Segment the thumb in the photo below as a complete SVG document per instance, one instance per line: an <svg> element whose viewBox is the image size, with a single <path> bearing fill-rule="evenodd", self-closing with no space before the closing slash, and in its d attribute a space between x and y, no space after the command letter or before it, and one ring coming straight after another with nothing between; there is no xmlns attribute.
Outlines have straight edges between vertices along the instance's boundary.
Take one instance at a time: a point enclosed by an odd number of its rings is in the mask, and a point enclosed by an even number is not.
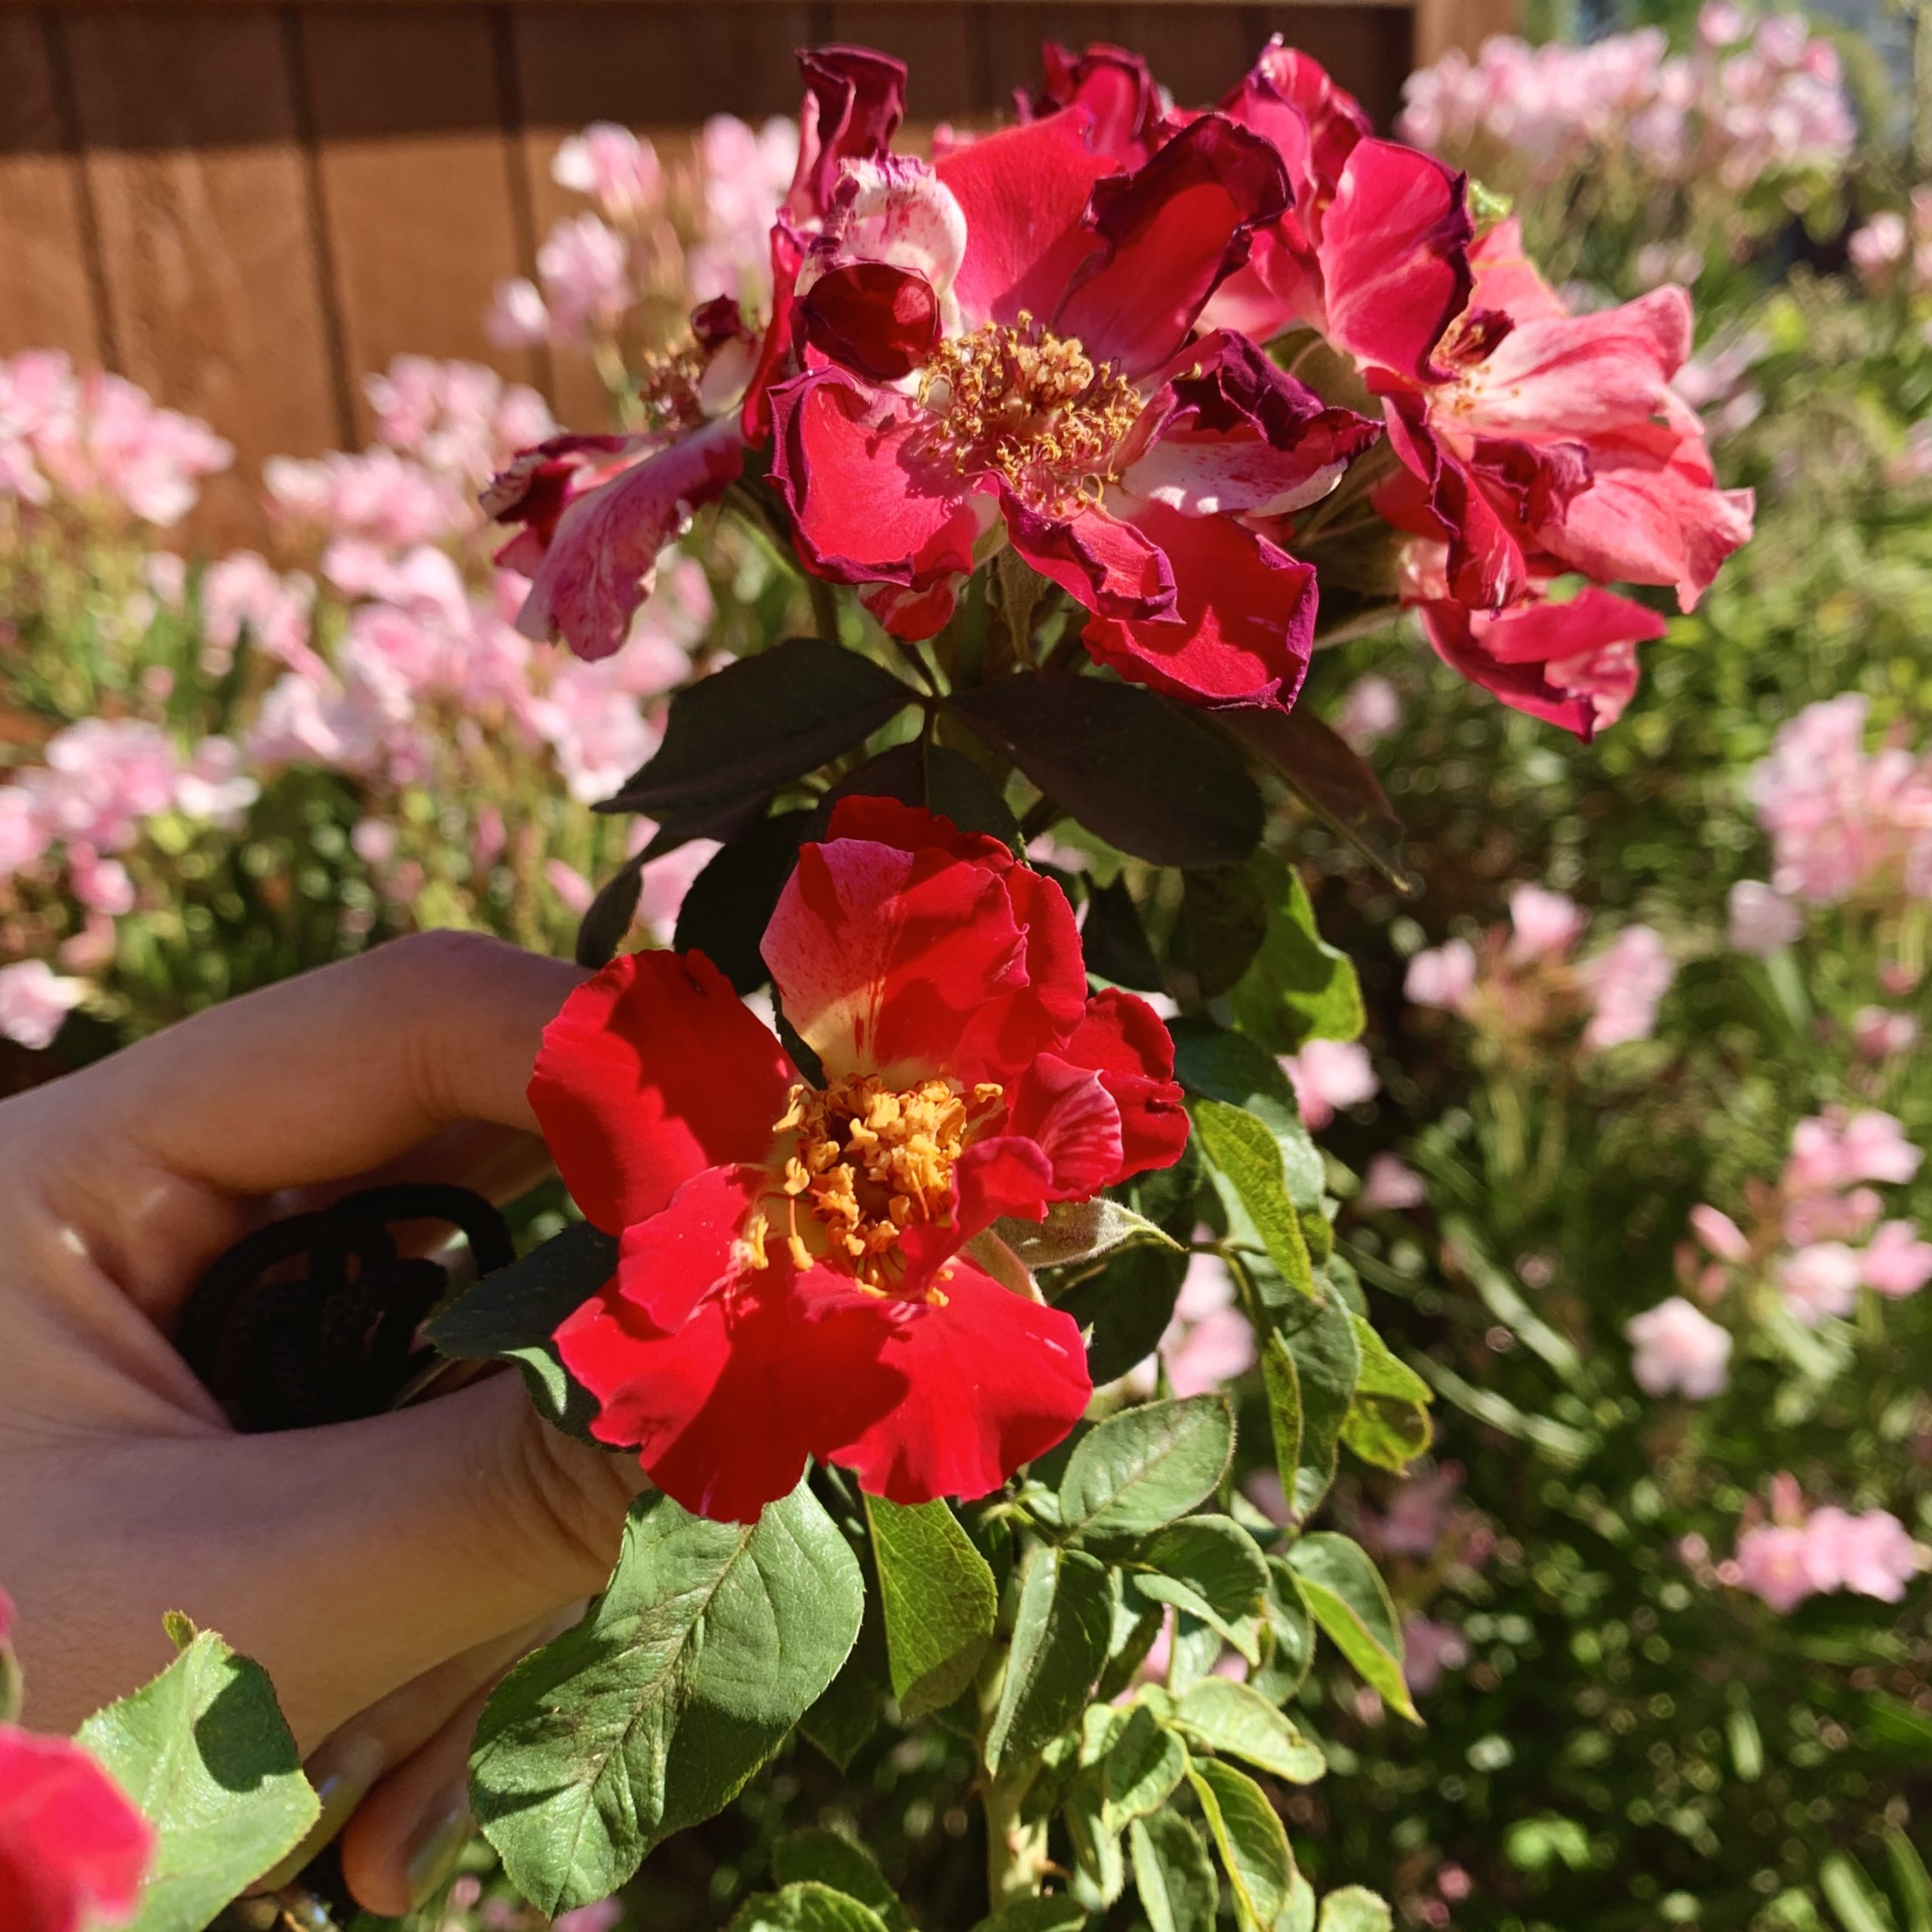
<svg viewBox="0 0 1932 1932"><path fill-rule="evenodd" d="M47 1721L76 1721L100 1699L143 1681L168 1661L162 1616L180 1608L269 1671L300 1747L306 1752L350 1717L426 1671L602 1590L614 1562L629 1504L645 1485L636 1463L574 1443L541 1421L518 1377L504 1374L435 1401L358 1423L274 1435L121 1443L61 1478L74 1504L61 1518L89 1523L89 1537L54 1548L59 1525L9 1523L8 1538L43 1537L50 1547L23 1552L16 1574L43 1580L29 1629L41 1633L40 1684L80 1688L72 1712L42 1706ZM45 1657L63 1641L85 1647L64 1661ZM113 1629L103 1629L102 1605L113 1604Z"/></svg>

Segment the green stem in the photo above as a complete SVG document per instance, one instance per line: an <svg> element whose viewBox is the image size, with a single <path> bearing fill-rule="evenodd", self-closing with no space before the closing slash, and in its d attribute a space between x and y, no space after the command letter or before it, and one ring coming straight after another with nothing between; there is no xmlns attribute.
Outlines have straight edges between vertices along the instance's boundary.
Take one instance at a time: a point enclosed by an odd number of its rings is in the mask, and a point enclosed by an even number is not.
<svg viewBox="0 0 1932 1932"><path fill-rule="evenodd" d="M804 578L813 611L815 626L821 638L835 645L841 641L838 611L835 596L829 583L814 574L806 572Z"/></svg>
<svg viewBox="0 0 1932 1932"><path fill-rule="evenodd" d="M991 1781L985 1788L983 1800L987 1830L987 1875L989 1909L996 1912L1005 1905L1040 1894L1048 1868L1048 1827L1044 1821L1033 1825L1023 1822L1020 1814L1033 1780L1033 1767L1029 1765L1018 1774Z"/></svg>

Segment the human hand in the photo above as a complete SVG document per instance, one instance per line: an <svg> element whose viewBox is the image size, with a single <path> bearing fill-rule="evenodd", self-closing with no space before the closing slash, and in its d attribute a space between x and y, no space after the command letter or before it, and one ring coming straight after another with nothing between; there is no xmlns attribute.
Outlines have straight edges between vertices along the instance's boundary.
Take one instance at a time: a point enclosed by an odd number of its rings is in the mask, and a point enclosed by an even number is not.
<svg viewBox="0 0 1932 1932"><path fill-rule="evenodd" d="M502 1196L538 1178L544 1158L524 1091L543 1028L580 976L575 968L468 934L409 938L208 1012L81 1072L0 1104L0 1253L9 1257L0 1310L0 1571L14 1597L32 1724L64 1730L168 1662L162 1614L180 1608L266 1667L333 1824L355 1811L342 1841L345 1874L366 1908L398 1913L469 1829L463 1780L469 1736L484 1697L508 1665L606 1580L638 1478L634 1464L576 1445L539 1421L517 1377L497 1376L421 1406L331 1428L238 1436L168 1340L191 1287L215 1258L296 1189L338 1192L371 1170L461 1183Z"/></svg>

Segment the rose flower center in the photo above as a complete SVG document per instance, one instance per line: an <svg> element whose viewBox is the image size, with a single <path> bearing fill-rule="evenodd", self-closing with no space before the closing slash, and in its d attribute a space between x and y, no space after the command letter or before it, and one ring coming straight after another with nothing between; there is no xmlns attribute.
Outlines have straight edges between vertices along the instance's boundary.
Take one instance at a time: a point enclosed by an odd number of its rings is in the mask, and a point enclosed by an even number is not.
<svg viewBox="0 0 1932 1932"><path fill-rule="evenodd" d="M958 473L993 472L1033 509L1065 514L1083 497L1097 499L1116 475L1114 458L1143 409L1138 392L1108 363L1095 364L1077 338L1055 335L1023 311L1016 325L987 323L967 334L942 340L921 374L918 398L936 417L931 448Z"/></svg>
<svg viewBox="0 0 1932 1932"><path fill-rule="evenodd" d="M953 1167L967 1146L997 1110L1003 1089L991 1081L968 1088L935 1078L901 1091L866 1075L845 1076L823 1091L795 1083L774 1130L778 1137L794 1137L792 1150L783 1157L780 1194L767 1196L746 1231L746 1257L754 1267L766 1266L766 1242L780 1217L793 1263L802 1270L819 1261L851 1275L863 1287L890 1294L901 1234L914 1226L943 1222L951 1212ZM928 1300L944 1300L936 1287L925 1291Z"/></svg>

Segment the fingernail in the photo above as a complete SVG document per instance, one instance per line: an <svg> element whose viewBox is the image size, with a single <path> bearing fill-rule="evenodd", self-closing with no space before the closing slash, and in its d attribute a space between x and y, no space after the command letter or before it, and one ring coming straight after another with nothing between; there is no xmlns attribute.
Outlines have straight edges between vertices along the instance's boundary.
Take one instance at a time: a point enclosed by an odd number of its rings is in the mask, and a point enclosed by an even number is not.
<svg viewBox="0 0 1932 1932"><path fill-rule="evenodd" d="M406 1868L413 1910L420 1910L432 1899L454 1874L463 1851L475 1831L475 1823L469 1804L466 1784L448 1788L438 1802L430 1806Z"/></svg>
<svg viewBox="0 0 1932 1932"><path fill-rule="evenodd" d="M319 1799L318 1820L295 1850L257 1883L260 1890L274 1892L291 1882L308 1863L338 1835L386 1768L387 1753L379 1741L365 1735L355 1734L331 1739L317 1749L303 1769Z"/></svg>

